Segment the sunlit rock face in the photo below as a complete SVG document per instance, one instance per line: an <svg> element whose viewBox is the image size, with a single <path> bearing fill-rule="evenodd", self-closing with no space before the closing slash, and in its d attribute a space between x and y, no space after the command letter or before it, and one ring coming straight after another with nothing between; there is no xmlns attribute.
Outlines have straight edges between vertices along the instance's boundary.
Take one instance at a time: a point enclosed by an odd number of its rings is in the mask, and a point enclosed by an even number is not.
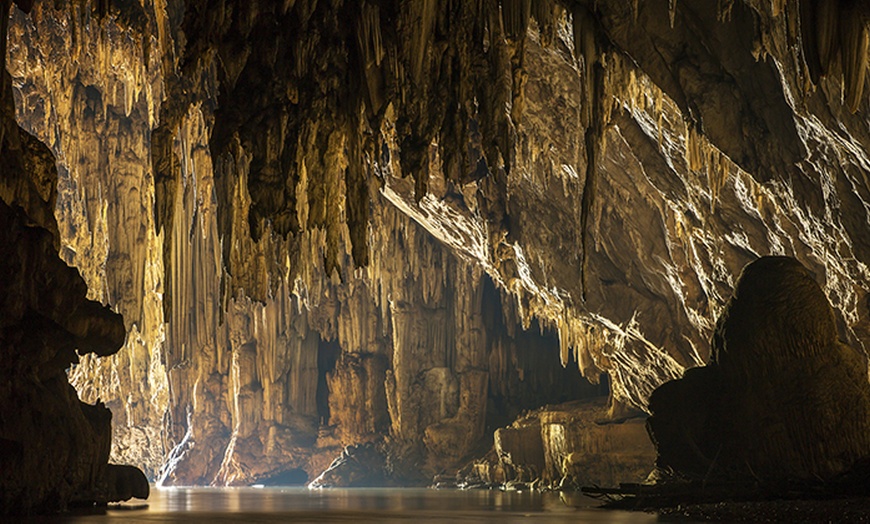
<svg viewBox="0 0 870 524"><path fill-rule="evenodd" d="M865 361L856 350L838 341L833 312L812 274L797 261L788 257L764 257L746 266L739 279L733 295L718 322L713 342L713 363L687 372L684 378L664 384L651 396L649 427L658 452L657 465L663 474L711 480L771 481L793 479L826 480L844 472L867 455L870 414L870 388Z"/></svg>
<svg viewBox="0 0 870 524"><path fill-rule="evenodd" d="M819 276L842 338L863 349L867 333L868 165L867 97L862 92L866 13L846 2L836 16L780 2L319 2L181 2L37 4L29 16L14 10L8 42L18 121L53 150L59 163L57 213L63 258L80 269L92 297L123 312L128 332L126 347L108 362L84 361L69 374L84 399L105 401L115 412L114 456L146 467L148 474L176 484L243 484L301 467L313 478L348 444L386 440L396 472L431 472L460 460L521 409L597 393L576 371L593 381L607 372L616 416L626 407L645 409L655 387L710 359L708 341L741 267L761 254L792 254ZM850 36L831 44L831 23Z"/></svg>

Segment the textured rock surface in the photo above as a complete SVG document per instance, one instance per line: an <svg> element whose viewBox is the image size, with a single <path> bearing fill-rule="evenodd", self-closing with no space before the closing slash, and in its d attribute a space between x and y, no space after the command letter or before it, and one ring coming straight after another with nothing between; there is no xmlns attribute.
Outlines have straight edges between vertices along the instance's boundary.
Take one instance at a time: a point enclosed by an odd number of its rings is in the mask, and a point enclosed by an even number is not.
<svg viewBox="0 0 870 524"><path fill-rule="evenodd" d="M329 467L308 484L309 489L315 489L339 487L345 488L350 487L363 487L382 486L386 484L388 475L386 464L386 455L372 443L362 445L348 446L342 451L341 455L332 462Z"/></svg>
<svg viewBox="0 0 870 524"><path fill-rule="evenodd" d="M867 364L856 350L839 342L833 312L812 274L797 261L787 257L765 257L745 266L732 297L719 320L713 342L713 363L690 372L682 379L664 385L651 396L649 427L658 452L657 465L660 470L690 477L756 480L828 479L845 471L867 456L870 415L870 386L867 382Z"/></svg>
<svg viewBox="0 0 870 524"><path fill-rule="evenodd" d="M471 451L491 429L509 422L522 409L597 391L555 364L556 356L594 382L607 372L616 416L626 406L644 409L655 387L708 360L713 327L741 267L761 254L792 254L820 277L842 339L864 350L868 328L868 104L862 85L866 70L866 15L860 2L846 2L826 15L824 2L539 1L407 2L229 1L216 10L203 0L183 2L39 2L29 16L14 10L8 47L18 120L57 155L60 170L57 210L62 253L85 276L91 298L112 304L125 316L128 333L126 347L108 362L85 359L70 375L85 400L102 399L115 410L113 458L139 464L168 483L243 484L302 466L313 477L346 445L387 437L397 470L436 471Z"/></svg>
<svg viewBox="0 0 870 524"><path fill-rule="evenodd" d="M654 465L656 454L645 428L645 417L640 413L615 421L609 418L607 404L602 401L585 401L548 406L523 415L511 425L497 430L493 451L483 459L466 466L459 474L459 484L464 486L533 484L538 487L552 487L573 488L592 485L615 486L622 482L640 482L646 479Z"/></svg>
<svg viewBox="0 0 870 524"><path fill-rule="evenodd" d="M0 292L4 314L0 327L0 346L2 353L0 368L0 465L5 473L0 480L0 513L48 512L63 509L71 502L100 500L111 441L111 414L101 402L93 405L80 402L64 371L77 360L76 350L104 355L111 354L123 344L124 332L120 316L85 298L86 286L77 273L58 258L53 237L50 232L35 225L27 215L0 201L0 243L3 255L0 265ZM7 146L2 152L5 159L13 154Z"/></svg>
<svg viewBox="0 0 870 524"><path fill-rule="evenodd" d="M124 344L125 332L121 316L87 297L88 288L81 276L58 257L58 225L54 218L56 172L52 152L15 123L11 84L4 68L0 67L0 180L0 336L0 471L0 514L58 511L73 503L105 502L109 489L106 478L112 434L112 414L100 401L93 404L81 402L64 371L79 360L77 353L110 356ZM0 5L4 14L10 3L4 1Z"/></svg>

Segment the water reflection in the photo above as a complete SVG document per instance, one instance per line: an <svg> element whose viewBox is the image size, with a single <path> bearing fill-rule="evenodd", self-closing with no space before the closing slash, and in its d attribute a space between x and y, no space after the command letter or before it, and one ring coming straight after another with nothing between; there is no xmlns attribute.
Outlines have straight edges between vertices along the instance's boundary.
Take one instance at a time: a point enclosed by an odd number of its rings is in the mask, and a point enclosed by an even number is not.
<svg viewBox="0 0 870 524"><path fill-rule="evenodd" d="M527 522L551 523L562 522L590 522L613 523L658 521L655 515L602 510L595 507L596 501L577 495L562 497L557 493L407 489L338 489L310 491L304 488L172 488L153 491L147 506L127 505L109 509L101 515L68 515L59 520L72 523L193 522L216 524L226 522L404 522L413 521L442 522L471 522L496 521L500 523Z"/></svg>

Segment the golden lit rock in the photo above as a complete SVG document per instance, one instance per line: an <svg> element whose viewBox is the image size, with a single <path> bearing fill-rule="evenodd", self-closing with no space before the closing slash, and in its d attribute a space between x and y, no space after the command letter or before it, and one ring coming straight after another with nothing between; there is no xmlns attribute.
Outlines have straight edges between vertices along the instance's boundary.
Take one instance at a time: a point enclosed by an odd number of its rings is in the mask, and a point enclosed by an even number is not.
<svg viewBox="0 0 870 524"><path fill-rule="evenodd" d="M243 485L305 473L312 480L351 444L377 445L396 481L420 482L469 462L498 428L510 425L525 409L607 395L607 407L565 417L576 436L568 447L541 426L542 459L528 459L550 481L588 476L579 454L613 455L618 450L588 443L598 438L635 443L636 428L614 422L647 406L655 388L710 360L710 339L742 266L762 255L792 255L818 275L842 339L862 351L870 335L868 205L867 18L859 2L721 2L719 6L664 0L625 2L406 2L229 1L218 7L197 1L36 3L29 14L12 7L7 52L17 121L28 133L10 133L11 117L3 121L7 144L34 162L10 167L4 155L0 197L55 234L58 252L87 282L87 297L124 315L125 347L107 359L85 355L67 374L83 401L103 400L113 413L112 460L134 464L163 484Z"/></svg>

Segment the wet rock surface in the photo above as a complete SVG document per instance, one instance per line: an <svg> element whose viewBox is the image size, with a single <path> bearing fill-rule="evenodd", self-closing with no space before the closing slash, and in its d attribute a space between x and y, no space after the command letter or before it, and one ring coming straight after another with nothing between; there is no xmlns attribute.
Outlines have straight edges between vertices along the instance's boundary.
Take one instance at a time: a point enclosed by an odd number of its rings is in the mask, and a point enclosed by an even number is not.
<svg viewBox="0 0 870 524"><path fill-rule="evenodd" d="M827 480L844 473L867 456L870 435L870 388L865 361L856 350L839 341L833 311L812 273L794 259L786 257L764 257L746 266L739 278L733 296L719 320L713 340L713 363L690 371L681 379L664 384L651 396L650 434L656 445L658 470L665 476L722 481L769 482L788 480Z"/></svg>

